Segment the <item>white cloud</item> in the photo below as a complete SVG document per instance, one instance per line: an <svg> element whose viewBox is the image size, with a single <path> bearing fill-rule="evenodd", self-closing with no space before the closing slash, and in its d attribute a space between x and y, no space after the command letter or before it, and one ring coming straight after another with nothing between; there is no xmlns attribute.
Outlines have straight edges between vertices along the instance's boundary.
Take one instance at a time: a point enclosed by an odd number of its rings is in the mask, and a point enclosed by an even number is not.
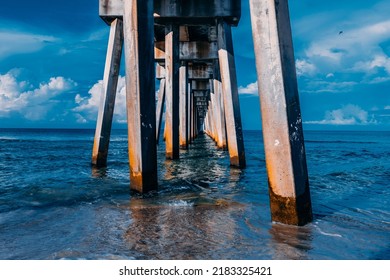
<svg viewBox="0 0 390 280"><path fill-rule="evenodd" d="M306 89L302 90L301 91L301 92L312 93L320 93L329 92L336 93L351 92L356 85L358 85L358 83L353 81L345 81L337 82L339 81L332 82L324 80L312 80L307 83Z"/></svg>
<svg viewBox="0 0 390 280"><path fill-rule="evenodd" d="M316 66L306 60L297 59L296 62L296 66L297 76L306 76L304 75L312 76L317 70Z"/></svg>
<svg viewBox="0 0 390 280"><path fill-rule="evenodd" d="M390 110L390 105L388 105L384 107L384 110Z"/></svg>
<svg viewBox="0 0 390 280"><path fill-rule="evenodd" d="M254 95L258 95L258 85L257 80L256 82L248 84L248 85L244 87L240 86L238 89L238 92L241 94Z"/></svg>
<svg viewBox="0 0 390 280"><path fill-rule="evenodd" d="M388 77L376 77L372 78L367 81L368 84L377 84L386 82L390 81L390 76Z"/></svg>
<svg viewBox="0 0 390 280"><path fill-rule="evenodd" d="M51 43L57 41L56 37L17 31L10 32L8 31L0 30L0 59L13 55L17 54L30 53L38 51L42 49L47 43Z"/></svg>
<svg viewBox="0 0 390 280"><path fill-rule="evenodd" d="M78 114L75 115L76 119L76 122L80 124L84 124L89 122L82 116L83 115Z"/></svg>
<svg viewBox="0 0 390 280"><path fill-rule="evenodd" d="M319 40L315 40L306 51L307 57L322 57L338 62L345 56L362 56L362 54L370 54L374 49L378 48L380 43L390 39L390 20L384 20L386 21L377 22L366 25L353 28L346 30L340 35L336 32L331 35L326 36ZM373 53L377 55L377 52Z"/></svg>
<svg viewBox="0 0 390 280"><path fill-rule="evenodd" d="M367 8L360 10L355 10L346 15L344 10L340 10L328 11L324 13L308 16L300 20L296 23L298 34L297 40L308 47L297 55L298 61L303 61L310 62L316 70L315 74L321 74L322 78L331 72L337 78L339 73L352 75L355 74L364 75L363 83L379 83L388 82L390 77L390 56L386 48L387 44L390 40L390 21L388 17L388 9L390 6L388 1L375 2L377 3L367 4ZM297 62L297 70L299 66Z"/></svg>
<svg viewBox="0 0 390 280"><path fill-rule="evenodd" d="M326 75L326 78L330 79L328 78L333 78L334 76L334 74L333 73L329 73Z"/></svg>
<svg viewBox="0 0 390 280"><path fill-rule="evenodd" d="M373 124L377 123L373 115L369 116L368 112L356 105L349 104L339 109L325 112L325 119L318 121L306 121L305 124L312 124L333 125L362 125Z"/></svg>
<svg viewBox="0 0 390 280"><path fill-rule="evenodd" d="M100 28L96 30L91 32L86 39L82 40L82 42L91 42L103 40L106 40L108 36L109 32L109 27L108 29L105 25L103 28Z"/></svg>
<svg viewBox="0 0 390 280"><path fill-rule="evenodd" d="M375 73L378 69L383 68L389 75L390 73L390 57L388 57L384 54L378 54L376 55L370 59L365 61L360 61L356 63L352 69L353 70L358 72L362 72Z"/></svg>
<svg viewBox="0 0 390 280"><path fill-rule="evenodd" d="M91 88L87 97L82 97L78 94L75 98L75 103L78 105L72 110L78 114L76 114L78 122L85 123L88 121L96 121L98 111L103 90L103 81L101 80L94 84ZM118 123L122 123L126 122L127 115L126 112L126 96L125 77L120 76L118 80L117 90L115 103L114 116L114 121Z"/></svg>
<svg viewBox="0 0 390 280"><path fill-rule="evenodd" d="M34 87L29 81L18 81L17 72L12 70L4 75L0 75L0 117L6 117L13 113L17 113L29 120L39 120L45 117L48 112L56 102L55 98L64 93L70 90L76 86L75 82L69 79L65 79L64 77L53 77L47 82L40 83L38 87Z"/></svg>

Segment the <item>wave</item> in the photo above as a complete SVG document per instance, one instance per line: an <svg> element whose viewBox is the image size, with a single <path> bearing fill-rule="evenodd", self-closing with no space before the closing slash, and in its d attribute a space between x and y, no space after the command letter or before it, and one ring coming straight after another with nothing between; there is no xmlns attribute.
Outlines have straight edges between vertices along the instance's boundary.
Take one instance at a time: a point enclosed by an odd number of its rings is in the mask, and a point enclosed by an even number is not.
<svg viewBox="0 0 390 280"><path fill-rule="evenodd" d="M380 142L368 141L354 141L336 140L305 140L306 143L317 143L340 144L376 144Z"/></svg>

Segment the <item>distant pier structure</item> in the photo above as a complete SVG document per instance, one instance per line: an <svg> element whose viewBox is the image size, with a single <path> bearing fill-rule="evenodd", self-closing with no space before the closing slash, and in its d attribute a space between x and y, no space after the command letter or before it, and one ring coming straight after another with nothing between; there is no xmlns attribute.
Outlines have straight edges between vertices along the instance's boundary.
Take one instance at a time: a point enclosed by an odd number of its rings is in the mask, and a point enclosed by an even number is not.
<svg viewBox="0 0 390 280"><path fill-rule="evenodd" d="M166 159L179 160L179 149L186 149L200 132L205 132L215 141L218 148L228 150L232 167L244 168L246 164L231 27L238 25L241 15L241 0L99 0L99 16L111 27L103 81L104 88L99 109L93 149L92 164L98 167L106 167L117 84L122 52L124 47L126 75L126 97L128 132L128 142L131 189L142 193L157 189L158 185L157 170L157 149L163 112L165 106L165 120L164 137L166 144ZM259 90L272 220L288 224L303 225L312 220L312 213L295 66L288 6L288 0L249 0L250 6ZM155 78L160 81L156 107Z"/></svg>

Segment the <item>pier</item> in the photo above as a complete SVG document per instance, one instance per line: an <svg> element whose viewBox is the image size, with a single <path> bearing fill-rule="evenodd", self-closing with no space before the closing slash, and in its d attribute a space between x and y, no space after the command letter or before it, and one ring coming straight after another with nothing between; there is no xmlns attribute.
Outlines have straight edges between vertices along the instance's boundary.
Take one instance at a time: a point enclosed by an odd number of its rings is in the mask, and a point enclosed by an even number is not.
<svg viewBox="0 0 390 280"><path fill-rule="evenodd" d="M228 150L231 167L236 168L245 168L246 163L232 35L232 27L238 26L241 15L241 0L99 0L99 15L110 27L110 32L103 81L103 90L98 116L91 163L97 167L106 167L117 84L122 53L124 48L126 76L126 97L130 175L130 188L142 193L156 190L158 186L157 165L157 145L162 139L160 134L164 109L165 115L164 139L166 144L166 160L179 160L179 149L187 149L199 133L204 132L216 142L216 148ZM272 221L295 225L304 225L312 220L311 204L294 56L287 0L250 0L251 15L262 118L262 124L270 198ZM156 106L156 78L159 82Z"/></svg>

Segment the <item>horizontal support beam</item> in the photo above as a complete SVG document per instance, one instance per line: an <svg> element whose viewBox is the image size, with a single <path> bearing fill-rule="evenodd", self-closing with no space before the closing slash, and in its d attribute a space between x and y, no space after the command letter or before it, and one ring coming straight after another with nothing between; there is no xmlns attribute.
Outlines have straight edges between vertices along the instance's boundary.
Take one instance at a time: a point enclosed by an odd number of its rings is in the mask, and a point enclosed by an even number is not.
<svg viewBox="0 0 390 280"><path fill-rule="evenodd" d="M208 91L210 90L210 85L209 80L201 81L197 80L193 80L192 79L191 84L193 91L195 90Z"/></svg>
<svg viewBox="0 0 390 280"><path fill-rule="evenodd" d="M193 90L193 93L194 97L207 97L209 96L208 91L200 90Z"/></svg>
<svg viewBox="0 0 390 280"><path fill-rule="evenodd" d="M213 70L212 66L206 65L192 65L194 66L189 66L188 74L188 78L191 80L207 80L211 78L212 76Z"/></svg>
<svg viewBox="0 0 390 280"><path fill-rule="evenodd" d="M184 1L180 0L172 0L168 1L164 0L154 0L154 17L156 22L186 22L190 21L194 22L198 21L203 22L207 19L212 20L215 18L224 18L226 22L233 25L237 25L241 16L241 0L188 0ZM123 18L123 0L99 0L99 14L102 19L109 24L116 18Z"/></svg>
<svg viewBox="0 0 390 280"><path fill-rule="evenodd" d="M188 79L191 80L197 80L200 82L208 82L212 77L212 67L208 65L192 65L188 66ZM165 78L165 61L162 61L157 64L156 69L156 77L157 79L161 79Z"/></svg>
<svg viewBox="0 0 390 280"><path fill-rule="evenodd" d="M218 46L217 42L191 41L193 42L180 42L180 60L203 61L210 61L218 59ZM155 42L155 60L159 62L163 62L165 58L165 41Z"/></svg>

